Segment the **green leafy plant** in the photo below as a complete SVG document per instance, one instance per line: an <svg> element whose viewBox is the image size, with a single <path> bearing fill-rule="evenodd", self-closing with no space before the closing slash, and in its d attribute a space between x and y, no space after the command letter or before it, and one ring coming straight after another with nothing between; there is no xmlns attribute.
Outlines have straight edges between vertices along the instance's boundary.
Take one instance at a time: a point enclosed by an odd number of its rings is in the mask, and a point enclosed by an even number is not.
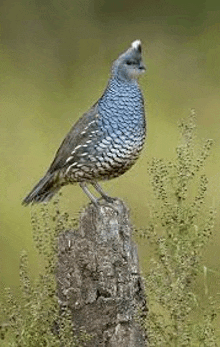
<svg viewBox="0 0 220 347"><path fill-rule="evenodd" d="M22 252L20 260L20 276L21 288L19 297L15 298L9 289L6 290L4 303L1 304L1 320L0 339L6 342L5 346L18 347L57 347L63 346L67 347L82 346L84 342L88 340L89 336L84 332L77 336L74 335L74 329L71 318L71 312L66 308L60 309L56 292L56 284L55 271L58 251L57 248L59 234L69 228L73 228L75 221L69 221L68 215L59 213L58 201L54 201L53 211L49 211L45 204L40 209L40 211L34 210L32 215L33 235L36 247L40 255L43 269L36 280L32 283L29 276L28 265L28 257L26 252Z"/></svg>
<svg viewBox="0 0 220 347"><path fill-rule="evenodd" d="M193 286L198 275L201 271L201 260L203 251L212 233L215 219L215 209L207 207L206 196L208 181L206 175L202 173L205 161L209 155L212 144L212 140L207 140L201 146L197 145L195 117L192 113L190 118L180 123L181 143L177 148L175 161L169 162L159 159L153 159L149 167L149 171L154 194L154 203L152 207L152 217L146 230L139 232L139 236L147 237L154 250L154 256L151 262L150 270L146 277L146 287L149 312L145 325L148 333L149 347L214 347L218 345L218 339L213 324L217 313L215 302L210 300L209 307L203 307L194 291ZM75 336L71 318L71 312L66 308L60 309L56 292L56 281L55 272L58 252L57 247L59 234L66 230L72 229L76 227L74 220L70 220L66 213L60 213L58 201L55 201L50 212L44 205L38 209L34 209L32 214L33 236L42 264L42 270L35 281L31 281L28 269L28 257L25 251L21 254L20 271L21 288L19 297L15 297L10 290L6 290L5 299L0 308L0 339L3 346L18 347L67 347L82 346L91 338L84 332Z"/></svg>
<svg viewBox="0 0 220 347"><path fill-rule="evenodd" d="M198 146L196 140L196 129L195 116L193 112L191 116L180 123L181 142L176 151L176 157L171 163L161 159L153 159L149 169L154 196L154 203L152 207L152 219L146 230L142 231L140 235L148 238L154 250L154 256L151 262L150 270L146 277L146 287L148 299L149 313L146 323L150 347L167 347L200 346L213 347L218 345L212 321L216 318L215 305L209 305L204 315L198 299L193 290L194 282L201 269L201 262L202 252L213 231L215 216L215 209L206 207L206 196L208 180L205 174L201 174L205 161L209 155L212 144L212 140L205 141L202 146ZM193 311L201 318L195 325L195 317L191 320Z"/></svg>

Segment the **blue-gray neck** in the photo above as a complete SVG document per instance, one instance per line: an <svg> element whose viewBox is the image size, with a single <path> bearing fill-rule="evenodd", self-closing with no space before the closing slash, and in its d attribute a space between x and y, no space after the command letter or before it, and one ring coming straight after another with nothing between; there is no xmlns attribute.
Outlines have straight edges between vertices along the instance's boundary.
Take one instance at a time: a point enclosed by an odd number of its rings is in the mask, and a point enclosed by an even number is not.
<svg viewBox="0 0 220 347"><path fill-rule="evenodd" d="M122 123L130 128L132 123L133 128L135 125L141 127L145 126L144 115L144 110L143 97L137 81L135 80L123 80L116 77L112 77L109 81L108 85L103 95L100 99L98 103L98 111L102 118L104 122L111 123L113 126L115 122Z"/></svg>

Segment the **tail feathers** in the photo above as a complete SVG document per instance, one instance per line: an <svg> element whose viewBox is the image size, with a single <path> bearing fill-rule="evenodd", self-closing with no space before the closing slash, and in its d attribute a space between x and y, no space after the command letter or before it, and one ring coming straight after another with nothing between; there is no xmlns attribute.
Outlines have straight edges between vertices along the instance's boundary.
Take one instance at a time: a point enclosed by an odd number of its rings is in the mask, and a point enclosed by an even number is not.
<svg viewBox="0 0 220 347"><path fill-rule="evenodd" d="M57 186L54 181L54 176L49 174L46 174L37 184L33 189L25 198L22 203L23 205L27 205L31 203L33 203L48 202L58 190L59 190L60 186Z"/></svg>

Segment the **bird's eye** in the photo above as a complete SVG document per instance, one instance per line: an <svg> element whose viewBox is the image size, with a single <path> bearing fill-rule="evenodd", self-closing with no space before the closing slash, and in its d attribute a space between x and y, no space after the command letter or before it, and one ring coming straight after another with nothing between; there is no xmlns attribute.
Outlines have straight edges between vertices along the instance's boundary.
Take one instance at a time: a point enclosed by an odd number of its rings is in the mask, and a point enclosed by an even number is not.
<svg viewBox="0 0 220 347"><path fill-rule="evenodd" d="M125 62L127 63L125 64L130 65L135 65L135 62L130 60L129 60Z"/></svg>

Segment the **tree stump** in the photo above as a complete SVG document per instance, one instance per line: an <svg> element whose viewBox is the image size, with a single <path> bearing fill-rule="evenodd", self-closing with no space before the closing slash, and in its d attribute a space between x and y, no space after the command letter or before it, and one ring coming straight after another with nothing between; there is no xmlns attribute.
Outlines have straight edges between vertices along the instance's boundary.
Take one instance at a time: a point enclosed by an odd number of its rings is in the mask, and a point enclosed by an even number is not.
<svg viewBox="0 0 220 347"><path fill-rule="evenodd" d="M131 238L132 228L129 218L129 211L123 202L117 199L112 205L115 210L103 204L98 209L90 203L81 214L79 229L66 231L59 237L58 273L57 271L58 293L60 303L70 308L76 333L84 330L93 337L87 342L86 347L142 347L147 346L146 332L139 322L146 316L147 311L143 281L140 274L137 247Z"/></svg>

